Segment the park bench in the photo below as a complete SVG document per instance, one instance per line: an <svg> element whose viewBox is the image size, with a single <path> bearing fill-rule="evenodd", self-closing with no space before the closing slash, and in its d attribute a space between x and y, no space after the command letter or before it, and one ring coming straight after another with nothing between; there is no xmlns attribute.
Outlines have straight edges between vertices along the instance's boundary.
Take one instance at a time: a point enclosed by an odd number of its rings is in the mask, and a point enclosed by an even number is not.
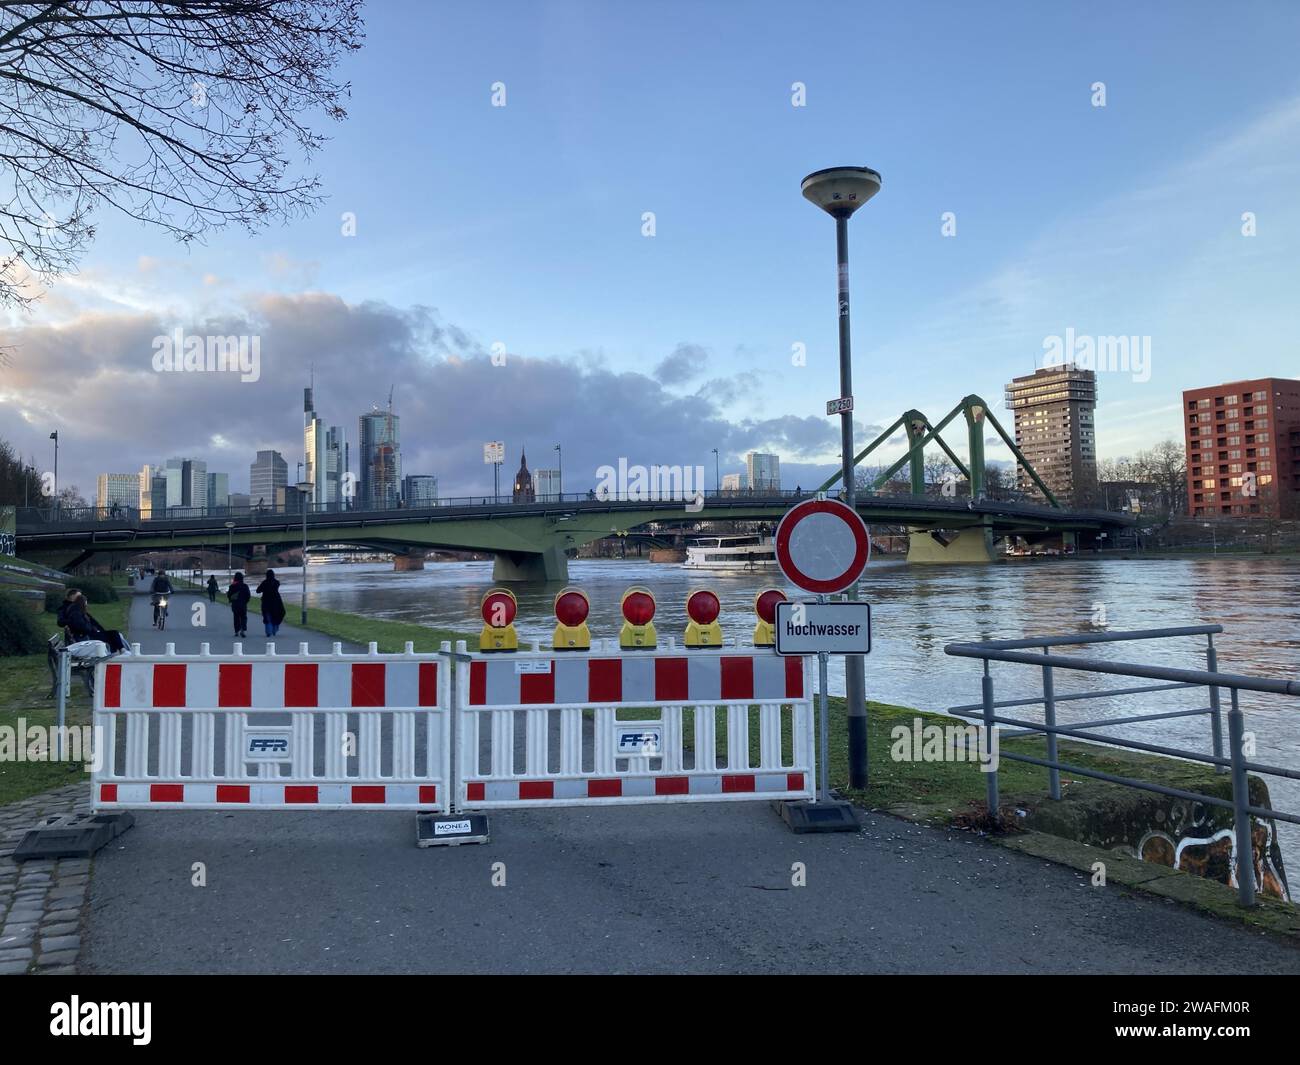
<svg viewBox="0 0 1300 1065"><path fill-rule="evenodd" d="M47 662L51 673L52 685L48 698L54 699L58 695L59 679L59 657L62 650L69 645L66 630L52 635L47 643ZM73 677L80 676L89 697L94 698L94 684L95 660L83 660L72 658L70 664L70 670Z"/></svg>

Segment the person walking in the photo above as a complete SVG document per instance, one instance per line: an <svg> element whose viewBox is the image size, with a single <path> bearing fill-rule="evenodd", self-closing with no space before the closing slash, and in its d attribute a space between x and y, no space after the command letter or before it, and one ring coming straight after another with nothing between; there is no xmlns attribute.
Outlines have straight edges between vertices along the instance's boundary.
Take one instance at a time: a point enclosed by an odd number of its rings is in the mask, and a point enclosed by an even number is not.
<svg viewBox="0 0 1300 1065"><path fill-rule="evenodd" d="M232 610L235 636L246 637L248 603L252 594L244 581L242 572L236 572L226 592L226 596Z"/></svg>
<svg viewBox="0 0 1300 1065"><path fill-rule="evenodd" d="M218 583L214 575L210 575L207 582L206 588L210 602L215 602L219 591Z"/></svg>
<svg viewBox="0 0 1300 1065"><path fill-rule="evenodd" d="M257 593L261 598L262 617L267 637L275 636L287 613L279 591L280 584L273 571L268 569L264 579L257 587Z"/></svg>

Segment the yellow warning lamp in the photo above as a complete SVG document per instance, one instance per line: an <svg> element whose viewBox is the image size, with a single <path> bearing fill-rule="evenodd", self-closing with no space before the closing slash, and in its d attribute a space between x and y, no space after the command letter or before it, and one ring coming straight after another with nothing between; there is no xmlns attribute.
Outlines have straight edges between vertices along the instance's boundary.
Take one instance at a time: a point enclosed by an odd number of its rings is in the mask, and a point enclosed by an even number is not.
<svg viewBox="0 0 1300 1065"><path fill-rule="evenodd" d="M586 622L590 606L588 598L581 590L573 587L566 587L557 594L554 601L554 612L557 619L553 640L553 648L557 651L585 651L591 648L591 636Z"/></svg>
<svg viewBox="0 0 1300 1065"><path fill-rule="evenodd" d="M653 620L656 608L655 596L647 589L637 585L626 590L621 599L621 610L624 620L619 637L620 647L627 650L654 649L657 644L657 636Z"/></svg>
<svg viewBox="0 0 1300 1065"><path fill-rule="evenodd" d="M501 652L513 652L518 650L518 638L513 622L517 613L517 602L515 596L508 590L497 588L489 591L482 597L480 611L484 623L479 642L479 650L484 653Z"/></svg>
<svg viewBox="0 0 1300 1065"><path fill-rule="evenodd" d="M722 646L722 633L717 619L720 613L720 600L714 592L706 590L697 590L687 598L686 609L689 620L684 639L685 646L689 648L718 647Z"/></svg>
<svg viewBox="0 0 1300 1065"><path fill-rule="evenodd" d="M775 631L774 627L777 605L788 598L779 588L768 588L762 590L755 596L754 607L759 619L753 632L753 646L758 647L771 647L775 645Z"/></svg>

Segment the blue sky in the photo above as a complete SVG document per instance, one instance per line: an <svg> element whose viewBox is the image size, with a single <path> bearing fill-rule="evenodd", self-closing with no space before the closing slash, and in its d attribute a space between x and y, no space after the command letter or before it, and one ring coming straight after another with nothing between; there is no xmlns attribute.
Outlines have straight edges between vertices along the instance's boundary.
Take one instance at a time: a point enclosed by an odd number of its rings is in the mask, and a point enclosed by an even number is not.
<svg viewBox="0 0 1300 1065"><path fill-rule="evenodd" d="M998 399L1008 378L1041 365L1044 338L1065 333L1151 336L1150 380L1119 372L1099 374L1098 453L1115 458L1179 433L1181 389L1264 374L1300 377L1300 206L1299 6L1292 4L857 4L826 23L827 10L786 3L587 3L463 5L377 0L367 7L367 45L344 68L354 90L348 118L316 161L329 201L314 217L250 237L232 231L186 251L164 236L105 213L80 275L57 284L44 305L12 328L74 327L81 316L149 314L188 322L275 296L330 293L348 306L431 307L475 359L497 341L518 357L647 375L681 344L699 355L698 379L669 383L664 410L722 419L751 427L743 441L781 451L790 439L758 440L773 419L818 417L837 391L833 224L799 196L801 176L824 165L867 164L883 173L883 190L851 223L856 408L863 424L885 425L913 405L937 418L970 391ZM409 472L439 472L447 489L477 474L431 413L404 426ZM238 452L280 443L293 465L301 399L285 387L312 359L300 357L258 402L267 432ZM325 355L320 395L326 419L353 427L361 406L387 397L382 365L360 380L333 380ZM582 413L555 402L528 431L536 451L560 438L568 450L583 447ZM244 472L234 446L158 429L141 453L215 450L208 466ZM35 394L0 399L22 413L21 447L72 414ZM481 439L519 437L514 409L484 394ZM793 477L836 460L831 423L827 447L786 456ZM72 465L84 488L103 463L88 442ZM653 460L672 446L642 438L624 450ZM706 463L704 439L662 459ZM433 390L448 347L429 353ZM357 236L340 235L342 212L356 213ZM505 83L506 107L491 106L492 83ZM791 365L792 344L806 344L807 366ZM793 83L806 85L806 107L791 106ZM956 214L956 236L941 235L943 212ZM1242 235L1242 213L1254 212L1256 236ZM656 235L641 235L645 211L655 212ZM1093 106L1093 83L1104 82L1106 106ZM684 431L664 414L666 436Z"/></svg>

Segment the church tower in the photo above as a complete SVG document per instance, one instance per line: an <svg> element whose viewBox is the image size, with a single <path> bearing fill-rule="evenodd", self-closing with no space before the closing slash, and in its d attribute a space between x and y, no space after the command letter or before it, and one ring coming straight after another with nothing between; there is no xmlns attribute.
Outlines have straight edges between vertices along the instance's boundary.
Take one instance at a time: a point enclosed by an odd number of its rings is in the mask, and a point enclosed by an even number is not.
<svg viewBox="0 0 1300 1065"><path fill-rule="evenodd" d="M531 474L526 466L526 453L521 450L521 465L514 478L513 495L513 501L517 503L531 503L535 501L535 493Z"/></svg>

